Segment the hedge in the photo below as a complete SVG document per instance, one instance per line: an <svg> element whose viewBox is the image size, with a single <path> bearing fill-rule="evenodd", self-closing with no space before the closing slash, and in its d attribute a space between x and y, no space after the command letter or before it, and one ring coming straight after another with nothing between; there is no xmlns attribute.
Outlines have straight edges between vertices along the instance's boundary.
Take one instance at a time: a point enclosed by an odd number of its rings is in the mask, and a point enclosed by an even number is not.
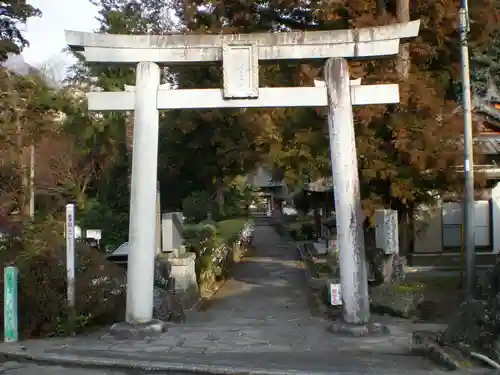
<svg viewBox="0 0 500 375"><path fill-rule="evenodd" d="M214 223L204 223L188 226L185 230L184 237L187 250L197 254L197 261L196 268L198 281L201 291L209 289L218 281L227 277L228 272L232 264L239 261L246 252L253 237L254 226L253 221L245 218L237 218Z"/></svg>
<svg viewBox="0 0 500 375"><path fill-rule="evenodd" d="M3 277L4 267L11 265L17 266L19 270L19 334L22 339L34 337L52 336L67 334L69 330L66 296L66 258L63 235L63 223L55 222L36 223L23 229L19 235L2 238L0 245L1 267L0 290L3 290ZM105 259L102 253L83 244L76 245L75 305L75 328L77 332L94 325L107 325L124 318L118 313L125 311L125 275L124 270ZM3 314L0 314L0 328L3 332ZM3 305L3 293L1 293L0 304Z"/></svg>

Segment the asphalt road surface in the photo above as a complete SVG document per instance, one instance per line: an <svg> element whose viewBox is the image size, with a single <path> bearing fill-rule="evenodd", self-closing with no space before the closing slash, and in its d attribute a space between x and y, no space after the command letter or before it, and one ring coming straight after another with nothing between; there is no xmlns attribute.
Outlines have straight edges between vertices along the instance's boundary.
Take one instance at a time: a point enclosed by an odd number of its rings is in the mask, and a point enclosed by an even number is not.
<svg viewBox="0 0 500 375"><path fill-rule="evenodd" d="M30 363L22 363L9 361L7 362L0 362L0 375L148 375L148 373L136 370L109 370L97 368L84 368L68 367ZM181 375L180 373L178 374L169 372L168 375ZM155 372L155 375L159 375L162 373ZM186 375L186 372L181 374Z"/></svg>

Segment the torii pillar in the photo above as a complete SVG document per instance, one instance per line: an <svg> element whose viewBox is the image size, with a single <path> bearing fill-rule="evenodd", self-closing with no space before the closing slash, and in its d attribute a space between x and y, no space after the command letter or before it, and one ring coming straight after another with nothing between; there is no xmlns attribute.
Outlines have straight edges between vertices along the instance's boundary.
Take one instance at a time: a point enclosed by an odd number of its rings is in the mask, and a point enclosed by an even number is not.
<svg viewBox="0 0 500 375"><path fill-rule="evenodd" d="M129 236L130 252L128 256L127 281L126 318L127 322L136 323L146 323L152 320L152 305L154 288L148 286L154 284L154 265L157 248L157 171L159 124L159 114L156 102L158 89L160 84L160 69L158 65L150 62L142 62L137 65L136 76L136 87L133 136L132 171Z"/></svg>
<svg viewBox="0 0 500 375"><path fill-rule="evenodd" d="M337 242L339 250L340 278L342 291L343 315L345 323L352 324L369 324L370 315L366 261L363 228L363 214L360 197L360 190L351 95L351 86L347 61L343 59L329 59L325 65L325 84L327 88L328 104L328 122L336 218L337 234Z"/></svg>

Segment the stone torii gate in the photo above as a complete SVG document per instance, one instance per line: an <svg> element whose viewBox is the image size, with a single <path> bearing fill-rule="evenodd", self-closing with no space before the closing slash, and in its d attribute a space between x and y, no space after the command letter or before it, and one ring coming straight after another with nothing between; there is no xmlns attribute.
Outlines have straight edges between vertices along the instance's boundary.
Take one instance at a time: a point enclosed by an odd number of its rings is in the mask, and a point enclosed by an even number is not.
<svg viewBox="0 0 500 375"><path fill-rule="evenodd" d="M130 247L127 283L127 324L143 324L152 322L155 243L155 214L158 150L159 110L198 108L301 107L328 107L329 130L335 198L344 319L349 324L366 324L370 318L361 210L352 105L399 103L398 84L372 85L361 86L358 82L350 82L346 58L372 58L398 54L400 39L418 36L420 21L392 25L351 30L220 35L184 35L178 34L161 36L100 34L66 31L67 44L74 49L82 50L87 62L137 64L135 87L127 86L123 92L91 92L87 94L89 111L134 111L133 149L129 239ZM259 88L259 60L305 60L328 59L325 66L325 85L314 87ZM184 64L222 61L223 75L223 88L178 90L160 84L160 65Z"/></svg>

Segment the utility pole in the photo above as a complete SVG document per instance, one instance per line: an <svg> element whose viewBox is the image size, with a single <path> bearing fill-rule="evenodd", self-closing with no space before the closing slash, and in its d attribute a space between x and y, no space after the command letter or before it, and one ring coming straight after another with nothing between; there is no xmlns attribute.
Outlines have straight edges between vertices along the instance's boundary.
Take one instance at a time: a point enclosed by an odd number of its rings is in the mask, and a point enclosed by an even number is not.
<svg viewBox="0 0 500 375"><path fill-rule="evenodd" d="M472 109L469 60L468 40L469 26L469 20L467 0L462 0L460 11L460 35L461 57L462 93L462 101L464 121L464 177L465 183L463 207L464 217L464 232L467 274L467 298L471 300L475 287L475 250L474 231L475 227L474 212L474 174L473 151L472 120Z"/></svg>

